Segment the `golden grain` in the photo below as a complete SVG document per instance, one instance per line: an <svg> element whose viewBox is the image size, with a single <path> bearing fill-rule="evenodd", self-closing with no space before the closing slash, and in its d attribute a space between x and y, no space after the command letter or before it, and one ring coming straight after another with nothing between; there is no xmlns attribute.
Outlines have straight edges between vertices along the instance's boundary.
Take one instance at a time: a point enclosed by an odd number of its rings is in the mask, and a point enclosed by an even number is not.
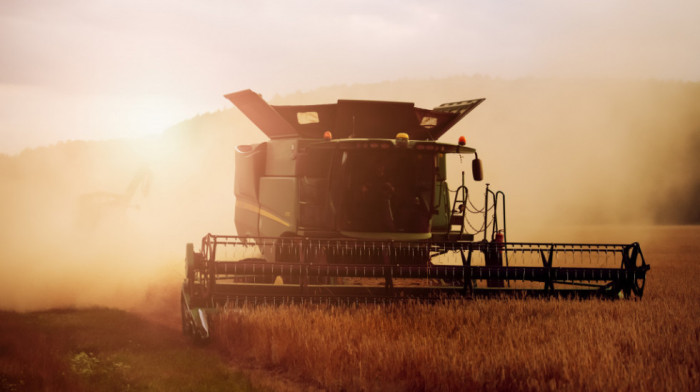
<svg viewBox="0 0 700 392"><path fill-rule="evenodd" d="M226 350L257 365L276 368L328 390L429 390L446 391L469 390L551 391L559 390L613 391L626 390L649 391L700 391L700 262L700 227L686 227L662 232L643 249L652 266L644 299L640 301L580 301L549 299L515 300L511 299L460 301L435 305L413 304L365 307L285 307L246 309L223 312L218 320L215 337Z"/></svg>

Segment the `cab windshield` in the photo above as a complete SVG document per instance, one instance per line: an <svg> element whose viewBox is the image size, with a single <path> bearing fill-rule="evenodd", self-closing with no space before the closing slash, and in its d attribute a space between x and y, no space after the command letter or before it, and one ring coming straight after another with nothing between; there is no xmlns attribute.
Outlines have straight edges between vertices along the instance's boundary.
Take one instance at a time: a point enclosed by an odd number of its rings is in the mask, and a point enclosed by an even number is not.
<svg viewBox="0 0 700 392"><path fill-rule="evenodd" d="M341 231L394 233L398 232L415 233L426 233L430 231L430 222L434 191L435 171L435 155L413 150L369 150L359 149L342 152L337 163L337 176L334 175L336 207L340 209L338 226Z"/></svg>

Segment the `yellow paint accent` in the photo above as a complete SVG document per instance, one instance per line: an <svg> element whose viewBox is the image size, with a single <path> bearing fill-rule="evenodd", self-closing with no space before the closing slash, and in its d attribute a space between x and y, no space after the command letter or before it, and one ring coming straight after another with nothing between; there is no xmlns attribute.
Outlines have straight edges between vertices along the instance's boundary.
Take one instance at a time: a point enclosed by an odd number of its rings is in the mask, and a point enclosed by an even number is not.
<svg viewBox="0 0 700 392"><path fill-rule="evenodd" d="M250 204L244 201L237 200L237 206L252 212L257 213L262 216L272 220L285 226L290 228L291 224L287 221L286 221L275 215L271 212L252 204Z"/></svg>

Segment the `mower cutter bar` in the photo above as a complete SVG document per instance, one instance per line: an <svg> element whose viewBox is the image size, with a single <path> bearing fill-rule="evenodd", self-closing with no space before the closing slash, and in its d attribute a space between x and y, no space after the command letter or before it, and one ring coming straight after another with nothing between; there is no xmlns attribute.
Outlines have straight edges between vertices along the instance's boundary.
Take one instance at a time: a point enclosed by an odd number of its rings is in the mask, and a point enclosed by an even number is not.
<svg viewBox="0 0 700 392"><path fill-rule="evenodd" d="M539 298L552 296L551 294L540 289L499 289L477 288L467 297L463 296L458 288L454 288L452 293L443 293L443 295L418 296L390 296L385 293L377 295L350 296L332 295L310 295L290 294L286 295L258 294L214 295L214 302L220 306L237 308L244 307L294 305L328 305L332 306L369 305L385 305L407 303L441 304L450 301L457 301L465 299L482 298ZM609 293L597 290L585 289L565 289L556 291L556 296L562 298L575 298L582 299L594 297L610 297Z"/></svg>

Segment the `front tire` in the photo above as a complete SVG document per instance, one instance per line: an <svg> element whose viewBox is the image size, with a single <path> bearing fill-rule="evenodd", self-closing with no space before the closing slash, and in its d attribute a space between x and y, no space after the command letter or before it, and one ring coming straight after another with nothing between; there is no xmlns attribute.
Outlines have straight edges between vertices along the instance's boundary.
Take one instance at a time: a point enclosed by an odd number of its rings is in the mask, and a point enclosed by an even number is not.
<svg viewBox="0 0 700 392"><path fill-rule="evenodd" d="M185 299L184 294L181 294L181 312L182 332L184 336L189 337L193 337L194 335L190 313L188 309L187 310L187 305Z"/></svg>

